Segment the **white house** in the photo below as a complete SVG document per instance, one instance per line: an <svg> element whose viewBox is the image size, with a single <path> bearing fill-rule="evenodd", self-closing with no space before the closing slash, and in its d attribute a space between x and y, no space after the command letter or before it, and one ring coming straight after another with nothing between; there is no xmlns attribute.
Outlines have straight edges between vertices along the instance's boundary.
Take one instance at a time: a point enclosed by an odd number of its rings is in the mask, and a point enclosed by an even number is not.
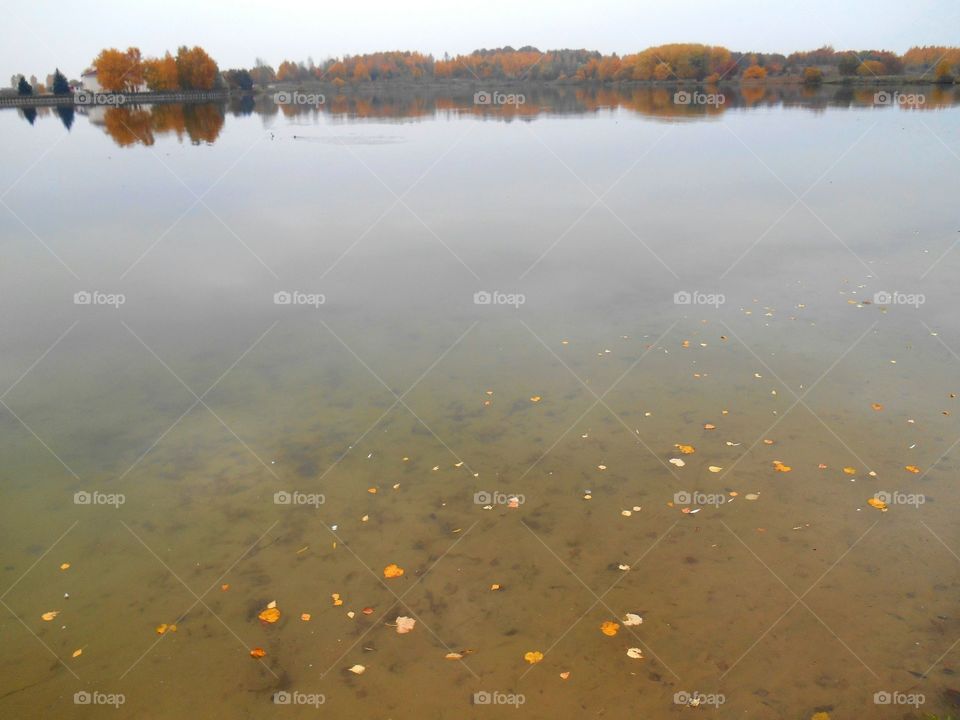
<svg viewBox="0 0 960 720"><path fill-rule="evenodd" d="M89 92L96 93L105 92L98 80L98 74L96 68L90 68L82 73L81 77L82 89ZM134 92L147 92L148 88L144 81L139 86L134 89Z"/></svg>

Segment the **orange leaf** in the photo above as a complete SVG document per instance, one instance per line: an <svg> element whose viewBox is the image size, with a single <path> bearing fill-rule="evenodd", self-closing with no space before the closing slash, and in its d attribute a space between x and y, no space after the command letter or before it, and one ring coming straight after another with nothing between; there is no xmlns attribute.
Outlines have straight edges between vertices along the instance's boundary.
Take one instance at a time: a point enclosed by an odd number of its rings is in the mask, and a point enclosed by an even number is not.
<svg viewBox="0 0 960 720"><path fill-rule="evenodd" d="M692 454L695 452L695 448L691 445L679 444L675 444L674 448L676 448L683 454Z"/></svg>
<svg viewBox="0 0 960 720"><path fill-rule="evenodd" d="M395 578L400 577L405 573L404 569L393 563L391 563L384 568L383 572L384 578Z"/></svg>
<svg viewBox="0 0 960 720"><path fill-rule="evenodd" d="M266 651L262 648L258 647L253 647L249 653L252 658L258 659L262 658L266 655Z"/></svg>
<svg viewBox="0 0 960 720"><path fill-rule="evenodd" d="M908 465L904 467L906 468L905 469L910 472L916 474L921 473L920 468L914 465Z"/></svg>
<svg viewBox="0 0 960 720"><path fill-rule="evenodd" d="M263 622L272 624L277 622L280 618L281 614L279 609L276 607L268 607L259 613L258 618Z"/></svg>
<svg viewBox="0 0 960 720"><path fill-rule="evenodd" d="M605 621L600 627L601 631L604 634L608 636L614 636L618 633L620 625L617 623L609 621Z"/></svg>
<svg viewBox="0 0 960 720"><path fill-rule="evenodd" d="M536 664L542 661L544 656L542 652L538 651L530 651L524 654L525 661L531 664Z"/></svg>

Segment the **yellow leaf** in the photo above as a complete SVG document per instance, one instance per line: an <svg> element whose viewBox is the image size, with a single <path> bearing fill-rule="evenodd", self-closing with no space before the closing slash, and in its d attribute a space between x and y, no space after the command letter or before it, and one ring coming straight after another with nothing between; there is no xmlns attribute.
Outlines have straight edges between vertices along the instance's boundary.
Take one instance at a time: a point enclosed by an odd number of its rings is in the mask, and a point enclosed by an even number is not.
<svg viewBox="0 0 960 720"><path fill-rule="evenodd" d="M72 657L75 658L81 656L83 652L82 648L76 650L72 653Z"/></svg>
<svg viewBox="0 0 960 720"><path fill-rule="evenodd" d="M343 604L343 600L341 598L339 593L332 593L331 596L332 602L334 606L340 606Z"/></svg>
<svg viewBox="0 0 960 720"><path fill-rule="evenodd" d="M51 621L56 618L60 611L56 610L54 611L50 611L46 612L41 615L42 620L47 621Z"/></svg>
<svg viewBox="0 0 960 720"><path fill-rule="evenodd" d="M570 676L570 671L565 671L560 673L560 678L563 680L567 680Z"/></svg>
<svg viewBox="0 0 960 720"><path fill-rule="evenodd" d="M263 622L272 624L277 622L280 618L280 610L276 607L268 607L259 613L258 618Z"/></svg>
<svg viewBox="0 0 960 720"><path fill-rule="evenodd" d="M157 626L155 630L158 635L162 635L166 633L168 629L168 625L164 623L163 623L158 626Z"/></svg>
<svg viewBox="0 0 960 720"><path fill-rule="evenodd" d="M63 571L68 569L70 568L71 564L67 562L63 562L59 567L59 569Z"/></svg>
<svg viewBox="0 0 960 720"><path fill-rule="evenodd" d="M872 403L871 406L873 410L878 411L882 411L883 409L883 405L879 403Z"/></svg>
<svg viewBox="0 0 960 720"><path fill-rule="evenodd" d="M691 445L679 444L675 444L675 448L679 450L683 454L692 454L695 452L695 448Z"/></svg>
<svg viewBox="0 0 960 720"><path fill-rule="evenodd" d="M530 651L524 654L525 661L531 664L536 664L542 661L544 656L542 652L538 651Z"/></svg>
<svg viewBox="0 0 960 720"><path fill-rule="evenodd" d="M538 396L534 396L530 397L530 402L535 403L541 402L541 396L536 395Z"/></svg>
<svg viewBox="0 0 960 720"><path fill-rule="evenodd" d="M921 473L920 468L914 465L908 465L904 467L906 468L905 469L910 472L916 474Z"/></svg>
<svg viewBox="0 0 960 720"><path fill-rule="evenodd" d="M363 674L365 672L366 668L364 665L356 664L347 669L348 671L354 674L359 675Z"/></svg>
<svg viewBox="0 0 960 720"><path fill-rule="evenodd" d="M853 467L848 466L843 468L843 471L845 474L852 475L856 474L857 470Z"/></svg>
<svg viewBox="0 0 960 720"><path fill-rule="evenodd" d="M497 591L501 590L502 585L495 583L490 586L490 590L493 591Z"/></svg>
<svg viewBox="0 0 960 720"><path fill-rule="evenodd" d="M309 613L302 613L300 617L301 620L305 622L309 622L311 619L311 614Z"/></svg>
<svg viewBox="0 0 960 720"><path fill-rule="evenodd" d="M617 623L609 621L605 621L600 627L602 633L608 636L614 636L618 633L620 625Z"/></svg>
<svg viewBox="0 0 960 720"><path fill-rule="evenodd" d="M887 510L887 504L884 502L874 497L867 500L868 504L877 509L886 512Z"/></svg>
<svg viewBox="0 0 960 720"><path fill-rule="evenodd" d="M384 568L383 573L385 578L394 578L401 577L404 573L404 569L395 564L391 563Z"/></svg>

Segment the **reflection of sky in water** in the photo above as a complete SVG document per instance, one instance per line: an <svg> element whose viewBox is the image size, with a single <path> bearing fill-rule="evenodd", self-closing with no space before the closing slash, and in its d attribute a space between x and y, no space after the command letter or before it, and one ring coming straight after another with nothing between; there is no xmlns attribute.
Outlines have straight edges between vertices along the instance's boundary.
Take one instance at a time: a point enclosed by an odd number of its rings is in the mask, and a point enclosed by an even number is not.
<svg viewBox="0 0 960 720"><path fill-rule="evenodd" d="M876 485L861 473L858 484L810 468L865 463L896 483L908 458L930 468L956 437L955 413L947 417L958 365L922 323L959 349L954 287L956 238L956 157L956 109L919 113L868 108L735 107L700 122L630 109L563 113L576 92L531 121L502 123L466 110L429 112L416 118L227 114L212 145L157 131L154 145L119 147L94 119L77 114L69 135L57 117L42 113L31 127L13 111L0 112L5 151L0 177L11 212L0 213L3 248L0 387L9 387L73 322L78 324L4 399L83 479L76 481L9 415L0 422L10 497L5 515L11 583L22 570L22 537L41 545L73 520L63 494L91 482L110 488L129 467L127 520L180 561L207 563L190 581L209 583L274 520L261 503L280 487L314 483L329 496L323 522L341 522L375 570L394 560L423 570L446 549L449 530L489 519L463 500L481 486L457 474L438 436L479 471L486 488L528 495L525 521L597 588L610 585L609 567L632 560L678 518L665 504L676 487L661 463L676 441L699 446L682 479L693 489L760 491L765 502L735 505L722 518L801 593L877 518L855 512ZM666 663L707 688L784 609L737 598L735 587L776 583L704 510L695 533L683 524L615 606L651 613L643 631ZM495 539L484 526L415 602L455 649L484 644L476 665L504 689L517 678L513 660L553 639L581 608L568 576L520 525L503 523ZM930 558L905 514L891 512L871 551L835 569L830 592L817 606L893 688L902 666L923 671L947 646L923 634L930 613L949 614L948 602L932 595L933 577L955 591L953 558ZM250 642L264 642L245 607L280 596L292 618L311 606L319 635L306 640L289 629L270 651L300 685L316 680L303 667L327 667L338 655L321 640L351 633L321 613L330 592L345 592L351 603L387 605L343 555L297 560L296 549L330 545L317 525L299 515L233 579L244 602L223 609ZM118 675L152 639L152 628L184 608L155 605L172 592L109 526L86 523L74 552L122 548L106 580L76 582L97 603L118 609L146 602L143 621L112 632ZM767 676L760 652L728 694L738 711L756 711L754 687L768 688L793 709L857 702L858 682L818 685L815 703L800 699L805 669L782 657L792 676ZM334 677L326 688L354 713L368 712L371 696L397 691L436 657L438 647L410 646L403 655L377 634L372 667L406 667L365 698ZM563 662L596 678L579 700L597 707L618 691L622 647L607 658L592 615L572 637L583 652ZM775 641L806 661L824 652L818 677L845 677L853 661L829 634L813 638L792 615ZM25 633L7 677L12 688L43 678L48 659ZM950 527L950 459L923 486L933 499L924 516L936 528ZM223 661L209 683L223 692L237 684L233 646L193 639L197 653ZM702 473L709 462L727 467L772 424L773 450L761 445L729 478ZM704 590L738 623L720 639L702 616ZM125 293L121 309L74 306L72 295L81 289ZM916 594L880 644L868 631L907 589ZM199 396L242 358L206 399L220 420L200 405L135 464L195 399L165 365ZM859 304L881 290L924 293L921 308ZM273 305L277 290L324 293L319 309ZM525 294L521 308L474 305L477 290ZM680 289L725 295L720 309L673 304ZM507 578L511 607L488 607L480 588ZM426 696L424 702L460 703L468 682ZM144 584L144 600L102 590L121 580ZM17 610L52 602L31 579ZM805 401L830 427L817 422L794 398L837 363ZM872 567L881 551L903 573L896 583ZM366 488L400 481L406 495L367 497ZM643 524L620 524L619 509L637 504ZM796 471L770 481L770 460L787 460ZM470 629L479 617L493 629L486 644ZM645 710L666 688L648 678ZM410 387L429 368L429 374L376 426L396 398ZM605 401L623 424L593 400L617 381ZM242 713L250 698L233 698L226 707ZM147 673L130 686L148 698ZM157 716L172 716L175 700L166 698ZM277 461L278 481L256 458ZM95 635L86 614L70 622ZM333 464L370 427L356 452ZM189 666L169 673L189 685ZM641 673L671 674L653 661ZM369 536L354 519L370 513ZM546 717L556 697L532 713Z"/></svg>

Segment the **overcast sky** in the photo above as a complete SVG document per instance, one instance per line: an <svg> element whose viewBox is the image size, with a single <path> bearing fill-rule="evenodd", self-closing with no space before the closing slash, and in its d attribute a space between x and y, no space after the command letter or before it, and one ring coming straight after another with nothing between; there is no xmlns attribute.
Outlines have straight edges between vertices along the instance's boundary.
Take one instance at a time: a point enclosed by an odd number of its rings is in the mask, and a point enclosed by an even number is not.
<svg viewBox="0 0 960 720"><path fill-rule="evenodd" d="M731 49L785 52L830 44L839 49L889 49L902 52L912 45L935 44L960 45L960 0L450 0L173 0L2 0L4 39L0 49L0 78L17 72L42 78L57 65L71 78L78 76L102 47L138 46L145 55L158 55L181 44L200 44L224 67L249 67L258 55L275 66L283 59L306 60L385 49L416 49L436 55L465 53L481 47L534 45L542 50L564 47L586 48L623 54L666 42L698 42L723 45Z"/></svg>

